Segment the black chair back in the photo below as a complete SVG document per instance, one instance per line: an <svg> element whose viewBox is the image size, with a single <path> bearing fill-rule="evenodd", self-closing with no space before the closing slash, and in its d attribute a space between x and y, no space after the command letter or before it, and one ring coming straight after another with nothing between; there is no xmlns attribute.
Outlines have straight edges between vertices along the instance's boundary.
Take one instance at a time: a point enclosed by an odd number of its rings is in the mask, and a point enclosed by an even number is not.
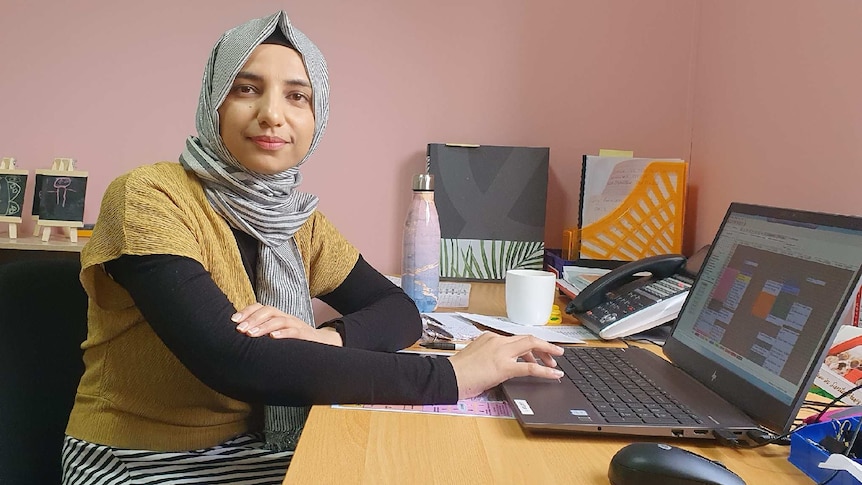
<svg viewBox="0 0 862 485"><path fill-rule="evenodd" d="M0 266L0 485L32 484L60 484L60 457L65 428L83 368L81 344L87 336L87 298L79 281L80 264L78 260L59 259L8 262Z"/></svg>

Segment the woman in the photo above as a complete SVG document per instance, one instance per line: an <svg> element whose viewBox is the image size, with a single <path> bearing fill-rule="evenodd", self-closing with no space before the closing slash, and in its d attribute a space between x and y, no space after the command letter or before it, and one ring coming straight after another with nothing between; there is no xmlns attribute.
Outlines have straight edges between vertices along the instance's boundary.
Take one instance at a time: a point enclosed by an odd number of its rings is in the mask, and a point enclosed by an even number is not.
<svg viewBox="0 0 862 485"><path fill-rule="evenodd" d="M328 83L325 62L317 48L280 13L244 24L225 33L215 46L206 67L197 115L198 136L189 138L179 164L165 162L139 168L115 180L106 191L94 234L82 253L82 282L90 298L88 339L83 343L85 368L67 430L63 454L64 483L140 483L153 476L169 482L182 477L188 483L280 483L297 442L310 405L321 403L448 403L477 394L513 376L560 377L552 357L562 352L557 346L529 337L503 337L487 334L447 360L391 353L414 343L421 333L420 317L410 298L366 263L361 256L316 209L317 197L297 191L301 179L298 168L317 147L328 117ZM317 296L344 315L314 328L311 302Z"/></svg>

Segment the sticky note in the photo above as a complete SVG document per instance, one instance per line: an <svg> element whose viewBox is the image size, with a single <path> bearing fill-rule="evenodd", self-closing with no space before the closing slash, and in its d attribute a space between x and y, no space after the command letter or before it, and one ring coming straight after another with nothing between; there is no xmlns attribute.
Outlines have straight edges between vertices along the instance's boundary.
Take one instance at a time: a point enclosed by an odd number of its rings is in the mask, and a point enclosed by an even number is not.
<svg viewBox="0 0 862 485"><path fill-rule="evenodd" d="M599 149L599 156L606 157L625 157L634 158L634 152L626 150L604 149Z"/></svg>

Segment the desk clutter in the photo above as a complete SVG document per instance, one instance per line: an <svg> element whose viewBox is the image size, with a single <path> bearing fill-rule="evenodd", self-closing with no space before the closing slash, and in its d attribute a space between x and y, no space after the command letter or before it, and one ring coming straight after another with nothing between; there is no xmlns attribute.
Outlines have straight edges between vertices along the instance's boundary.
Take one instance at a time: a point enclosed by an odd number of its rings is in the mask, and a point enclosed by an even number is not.
<svg viewBox="0 0 862 485"><path fill-rule="evenodd" d="M455 313L421 313L423 324L423 335L430 341L444 340L451 341L470 341L481 335L481 332L470 320Z"/></svg>
<svg viewBox="0 0 862 485"><path fill-rule="evenodd" d="M501 384L521 426L533 430L682 438L713 439L726 446L743 447L749 439L761 445L799 430L794 424L822 362L828 357L830 341L839 330L846 307L858 290L862 264L862 218L732 202L711 245L706 249L686 302L662 351L664 359L639 347L624 348L566 347L564 358L556 361L567 377L554 389L529 380L510 379ZM604 276L610 276L617 270L636 273L641 263L670 262L669 267L649 266L654 279L678 274L680 261L666 261L667 254L627 263ZM589 292L583 291L571 303L579 303L578 313L597 307L577 300ZM636 289L644 297L656 295L635 279ZM622 295L629 290L601 284L597 286ZM853 448L844 436L833 440L846 444L842 452ZM828 448L840 449L834 442ZM670 303L673 296L660 301Z"/></svg>
<svg viewBox="0 0 862 485"><path fill-rule="evenodd" d="M552 316L547 325L535 326L528 326L516 324L503 317L476 314L463 312L447 313L422 313L424 334L422 338L426 341L469 341L474 339L482 333L484 328L511 335L531 335L557 344L581 344L588 340L598 340L597 336L581 325L561 325L553 320L560 318L553 316L552 310Z"/></svg>
<svg viewBox="0 0 862 485"><path fill-rule="evenodd" d="M38 169L34 171L35 176L31 215L35 224L34 236L38 236L41 230L41 238L45 243L49 240L54 227L62 228L72 242L77 242L78 229L83 227L84 209L88 172L76 170L76 161L72 158L55 158L50 169ZM18 235L18 225L23 222L26 190L29 178L29 170L17 169L15 157L4 157L0 162L0 222L8 223L9 239L16 239Z"/></svg>
<svg viewBox="0 0 862 485"><path fill-rule="evenodd" d="M674 320L685 297L690 281L687 274L682 281L671 275L682 271L672 270L640 290L629 285L633 280L670 264L685 264L685 258L681 256L689 163L680 159L635 158L633 152L614 150L601 150L598 156L584 154L582 162L578 226L563 231L563 247L559 249L545 249L544 268L556 274L558 291L573 300L566 310L603 338L613 339L647 331ZM667 299L675 294L674 304L659 312L654 303ZM600 296L624 289L613 300ZM635 291L647 291L654 296L642 296ZM649 312L657 313L647 318Z"/></svg>
<svg viewBox="0 0 862 485"><path fill-rule="evenodd" d="M858 415L862 412L862 392L859 388L862 383L862 329L860 325L860 307L862 303L862 289L858 283L842 314L841 325L815 377L815 392L850 407L822 413L823 417L832 418L809 423L791 435L791 449L789 461L816 482L842 485L862 483L862 439L859 435L860 419Z"/></svg>

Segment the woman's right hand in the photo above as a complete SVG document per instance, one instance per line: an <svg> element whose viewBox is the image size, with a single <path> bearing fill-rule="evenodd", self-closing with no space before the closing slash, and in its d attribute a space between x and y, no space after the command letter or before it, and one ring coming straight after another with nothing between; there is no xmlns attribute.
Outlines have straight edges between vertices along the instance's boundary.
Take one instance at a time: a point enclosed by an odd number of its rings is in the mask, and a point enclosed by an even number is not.
<svg viewBox="0 0 862 485"><path fill-rule="evenodd" d="M236 330L252 337L258 337L266 335L278 339L296 339L317 342L337 346L344 346L341 337L335 329L329 327L315 328L297 317L283 312L275 307L255 303L244 308L233 315L230 319L237 324Z"/></svg>
<svg viewBox="0 0 862 485"><path fill-rule="evenodd" d="M562 355L563 348L532 336L503 336L489 332L485 332L461 351L449 358L455 372L460 399L472 398L512 377L531 376L550 379L559 379L565 374L556 368L556 362L553 357ZM537 363L541 361L544 365Z"/></svg>

